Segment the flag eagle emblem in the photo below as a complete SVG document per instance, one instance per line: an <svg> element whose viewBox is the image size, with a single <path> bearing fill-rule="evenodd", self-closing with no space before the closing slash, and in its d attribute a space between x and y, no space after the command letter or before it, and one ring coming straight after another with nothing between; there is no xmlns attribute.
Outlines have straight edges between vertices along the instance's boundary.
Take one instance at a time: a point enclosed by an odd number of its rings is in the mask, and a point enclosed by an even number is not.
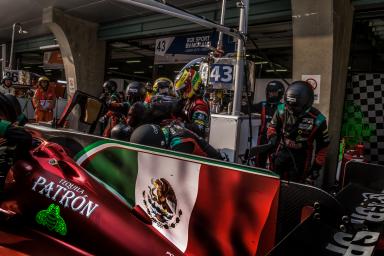
<svg viewBox="0 0 384 256"><path fill-rule="evenodd" d="M149 185L147 191L142 191L144 205L145 205L147 214L148 214L152 221L156 223L160 228L170 229L176 227L180 220L182 214L182 210L177 208L177 199L174 191L171 185L166 179L162 178L152 178L150 187Z"/></svg>

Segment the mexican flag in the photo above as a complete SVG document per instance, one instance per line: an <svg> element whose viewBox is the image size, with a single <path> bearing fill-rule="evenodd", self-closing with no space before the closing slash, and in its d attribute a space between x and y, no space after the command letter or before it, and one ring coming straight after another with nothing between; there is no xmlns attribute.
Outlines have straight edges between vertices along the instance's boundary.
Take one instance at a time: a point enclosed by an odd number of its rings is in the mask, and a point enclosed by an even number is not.
<svg viewBox="0 0 384 256"><path fill-rule="evenodd" d="M273 247L276 227L277 208L279 187L279 179L264 172L256 172L249 168L231 164L225 164L215 161L203 161L199 158L161 150L152 151L145 147L136 148L128 144L105 142L100 142L86 148L78 156L77 162L84 167L98 180L105 183L107 187L120 196L131 206L139 205L151 219L154 227L181 250L187 254L196 255L264 255Z"/></svg>

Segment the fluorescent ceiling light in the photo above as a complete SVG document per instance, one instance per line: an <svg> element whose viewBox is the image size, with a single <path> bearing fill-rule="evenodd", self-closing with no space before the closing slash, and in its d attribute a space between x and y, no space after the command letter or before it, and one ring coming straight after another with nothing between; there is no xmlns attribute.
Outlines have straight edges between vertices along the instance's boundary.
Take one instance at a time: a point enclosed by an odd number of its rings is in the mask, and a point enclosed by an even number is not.
<svg viewBox="0 0 384 256"><path fill-rule="evenodd" d="M53 45L40 46L39 48L40 50L53 49L59 48L59 44L55 44Z"/></svg>
<svg viewBox="0 0 384 256"><path fill-rule="evenodd" d="M120 68L116 67L110 67L107 69L112 70L118 70Z"/></svg>
<svg viewBox="0 0 384 256"><path fill-rule="evenodd" d="M140 60L127 60L126 63L139 63L142 61Z"/></svg>
<svg viewBox="0 0 384 256"><path fill-rule="evenodd" d="M255 62L256 65L264 64L268 64L270 62L266 61L258 61L260 62Z"/></svg>
<svg viewBox="0 0 384 256"><path fill-rule="evenodd" d="M144 74L146 72L142 71L135 71L134 74Z"/></svg>
<svg viewBox="0 0 384 256"><path fill-rule="evenodd" d="M113 47L118 48L122 48L131 46L131 45L126 43L120 42L115 42L110 45Z"/></svg>
<svg viewBox="0 0 384 256"><path fill-rule="evenodd" d="M286 72L289 70L285 69L276 69L275 71L278 72ZM272 69L268 69L270 70L267 70L265 71L269 73L274 72L274 70Z"/></svg>
<svg viewBox="0 0 384 256"><path fill-rule="evenodd" d="M30 69L32 67L28 66L23 67L26 69Z"/></svg>
<svg viewBox="0 0 384 256"><path fill-rule="evenodd" d="M63 80L57 80L58 83L67 84L67 81Z"/></svg>

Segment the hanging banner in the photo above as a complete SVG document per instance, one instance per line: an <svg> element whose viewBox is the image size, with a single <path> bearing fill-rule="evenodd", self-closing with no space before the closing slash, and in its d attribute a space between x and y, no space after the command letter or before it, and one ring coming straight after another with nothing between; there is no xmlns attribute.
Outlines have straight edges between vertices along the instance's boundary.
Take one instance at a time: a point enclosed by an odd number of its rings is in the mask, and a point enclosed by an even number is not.
<svg viewBox="0 0 384 256"><path fill-rule="evenodd" d="M54 51L50 51L44 52L44 56L43 63L44 68L57 69L62 69L64 68L63 61L61 54L62 53L58 50Z"/></svg>
<svg viewBox="0 0 384 256"><path fill-rule="evenodd" d="M314 90L314 104L320 104L320 89L321 75L302 75L302 76L301 80L305 81L312 85L312 87Z"/></svg>
<svg viewBox="0 0 384 256"><path fill-rule="evenodd" d="M212 47L215 48L217 44L218 38L217 33L203 33L199 34L189 35L184 36L161 38L157 39L155 45L155 59L154 64L167 64L186 63L195 58L202 56L207 56L210 51L212 51ZM233 53L235 50L235 44L230 36L223 35L223 43L224 49L226 53Z"/></svg>
<svg viewBox="0 0 384 256"><path fill-rule="evenodd" d="M5 70L4 75L12 78L12 84L15 85L31 85L32 72L21 70Z"/></svg>

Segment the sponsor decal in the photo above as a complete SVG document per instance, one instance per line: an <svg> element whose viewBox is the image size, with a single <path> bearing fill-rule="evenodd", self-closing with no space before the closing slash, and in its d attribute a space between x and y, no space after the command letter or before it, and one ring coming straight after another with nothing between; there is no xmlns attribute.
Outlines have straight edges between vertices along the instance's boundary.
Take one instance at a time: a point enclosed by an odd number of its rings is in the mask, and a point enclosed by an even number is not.
<svg viewBox="0 0 384 256"><path fill-rule="evenodd" d="M314 119L312 118L303 118L301 122L299 123L299 127L297 128L304 130L311 131L313 129Z"/></svg>
<svg viewBox="0 0 384 256"><path fill-rule="evenodd" d="M148 214L152 221L156 223L160 228L170 229L176 227L180 220L182 214L182 210L177 208L177 199L173 189L170 184L166 179L162 178L158 179L152 178L150 187L148 185L148 190L142 192L144 205L145 205L147 214Z"/></svg>
<svg viewBox="0 0 384 256"><path fill-rule="evenodd" d="M32 187L32 191L35 191L44 196L64 206L64 208L69 208L73 211L81 215L85 215L88 219L91 216L99 205L88 199L88 195L84 194L84 190L68 181L61 179L57 184L53 181L48 181L45 177L39 176L37 180L33 183Z"/></svg>
<svg viewBox="0 0 384 256"><path fill-rule="evenodd" d="M384 221L384 194L367 193L363 193L362 195L364 199L362 203L358 206L355 208L355 212L351 214L351 222L354 223L363 224L366 222L372 222L376 223Z"/></svg>
<svg viewBox="0 0 384 256"><path fill-rule="evenodd" d="M58 205L52 204L47 208L49 209L39 211L36 216L36 222L39 224L48 228L48 230L56 232L63 236L67 234L67 228L66 224L64 220L60 215L60 208Z"/></svg>
<svg viewBox="0 0 384 256"><path fill-rule="evenodd" d="M286 98L287 103L288 102L296 102L296 98L288 96Z"/></svg>
<svg viewBox="0 0 384 256"><path fill-rule="evenodd" d="M327 243L326 249L330 251L340 255L351 256L357 255L364 256L368 256L373 254L374 249L375 245L378 240L380 234L376 232L366 231L358 231L355 235L347 233L342 232L338 232L334 235L333 239L333 243Z"/></svg>

